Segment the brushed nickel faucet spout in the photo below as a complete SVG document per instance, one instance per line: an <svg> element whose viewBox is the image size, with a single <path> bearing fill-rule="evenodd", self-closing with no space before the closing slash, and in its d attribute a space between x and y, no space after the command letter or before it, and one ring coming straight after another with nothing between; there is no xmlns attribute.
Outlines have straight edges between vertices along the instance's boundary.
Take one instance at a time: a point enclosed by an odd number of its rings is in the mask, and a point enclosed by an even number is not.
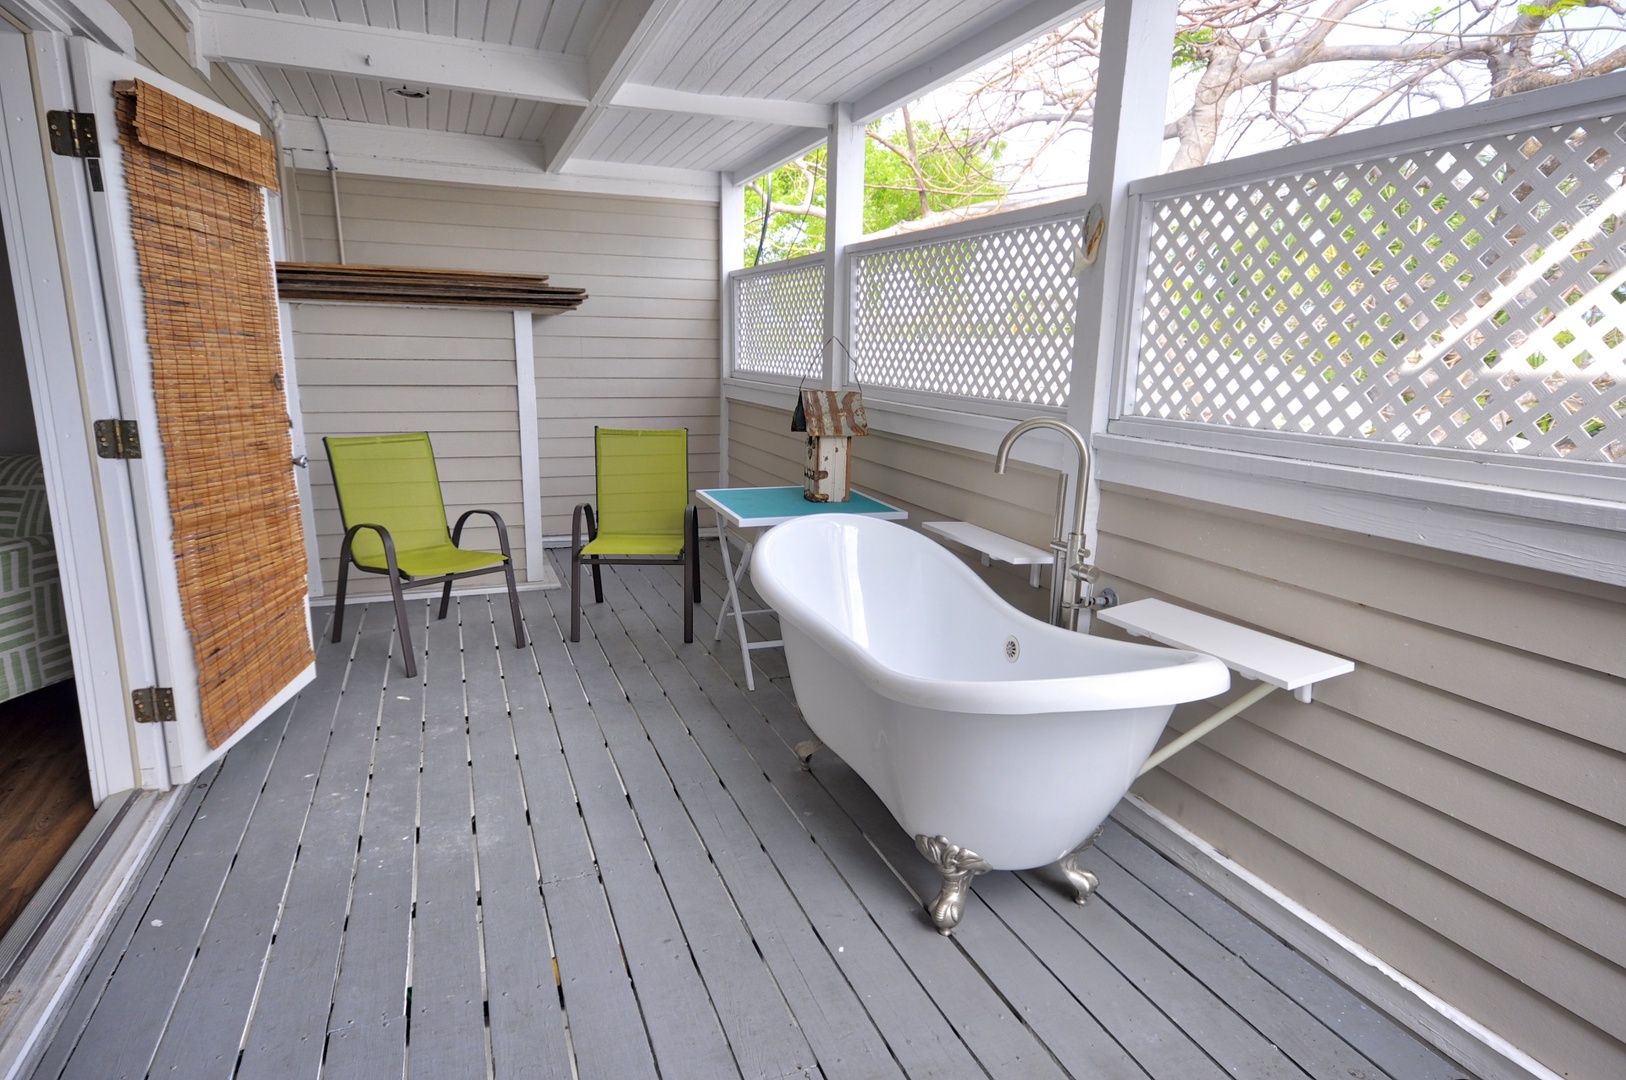
<svg viewBox="0 0 1626 1080"><path fill-rule="evenodd" d="M1018 439L1029 431L1042 428L1056 431L1066 437L1077 453L1078 463L1076 472L1071 529L1067 529L1064 504L1058 501L1055 533L1050 547L1055 554L1050 601L1050 622L1076 631L1080 612L1091 607L1090 589L1094 571L1086 562L1090 554L1084 546L1086 499L1090 475L1090 457L1087 442L1081 433L1064 422L1047 417L1035 417L1020 422L1005 435L998 449L995 462L995 473L1005 474L1011 449Z"/></svg>

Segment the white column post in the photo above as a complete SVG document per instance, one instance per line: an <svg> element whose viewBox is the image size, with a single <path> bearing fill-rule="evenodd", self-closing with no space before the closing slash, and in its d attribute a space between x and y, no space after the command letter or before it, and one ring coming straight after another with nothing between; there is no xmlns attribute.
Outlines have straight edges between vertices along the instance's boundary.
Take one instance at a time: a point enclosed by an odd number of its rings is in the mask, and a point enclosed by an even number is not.
<svg viewBox="0 0 1626 1080"><path fill-rule="evenodd" d="M1088 438L1105 429L1109 413L1122 304L1132 284L1127 277L1135 237L1128 235L1127 187L1134 180L1159 173L1170 71L1168 61L1175 33L1177 0L1106 0L1087 191L1092 206L1099 205L1105 213L1105 232L1097 260L1078 274L1079 303L1067 419ZM1094 551L1098 540L1099 482L1092 476L1085 525L1085 543Z"/></svg>
<svg viewBox="0 0 1626 1080"><path fill-rule="evenodd" d="M526 565L526 580L552 582L553 576L549 570L543 550L537 390L535 373L534 316L530 309L515 309L513 315L522 500Z"/></svg>
<svg viewBox="0 0 1626 1080"><path fill-rule="evenodd" d="M837 390L849 380L845 354L835 342L851 347L851 290L847 275L846 247L862 239L865 133L864 124L853 123L850 103L838 103L833 106L827 148L825 258L825 337L834 339L828 348L825 359L825 386Z"/></svg>
<svg viewBox="0 0 1626 1080"><path fill-rule="evenodd" d="M744 236L745 190L743 184L734 184L727 173L718 173L719 193L719 390L718 485L724 487L729 486L729 402L725 382L731 376L735 349L735 305L730 283L730 273L744 267Z"/></svg>

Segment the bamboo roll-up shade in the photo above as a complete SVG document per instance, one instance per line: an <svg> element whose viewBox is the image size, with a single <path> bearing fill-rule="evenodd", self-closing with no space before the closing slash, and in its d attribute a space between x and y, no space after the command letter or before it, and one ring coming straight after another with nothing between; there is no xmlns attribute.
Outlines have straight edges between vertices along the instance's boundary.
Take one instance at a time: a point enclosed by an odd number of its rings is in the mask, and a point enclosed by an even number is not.
<svg viewBox="0 0 1626 1080"><path fill-rule="evenodd" d="M120 131L144 304L160 438L164 451L181 606L195 655L204 730L210 747L219 745L313 662L307 626L304 541L292 457L274 288L261 185L274 184L275 160L269 144L258 136L141 82L117 85Z"/></svg>

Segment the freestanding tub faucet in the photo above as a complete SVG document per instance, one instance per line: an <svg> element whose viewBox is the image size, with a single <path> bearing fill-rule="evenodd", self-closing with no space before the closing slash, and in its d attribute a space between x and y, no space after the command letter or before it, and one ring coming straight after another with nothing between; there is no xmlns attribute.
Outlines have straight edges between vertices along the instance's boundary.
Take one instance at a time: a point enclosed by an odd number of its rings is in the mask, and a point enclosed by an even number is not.
<svg viewBox="0 0 1626 1080"><path fill-rule="evenodd" d="M1090 474L1090 457L1086 440L1076 429L1064 422L1046 417L1035 417L1020 422L1005 435L998 449L995 464L996 473L1005 474L1011 448L1022 435L1039 428L1053 429L1067 437L1077 452L1078 464L1075 476L1074 511L1071 531L1066 527L1064 502L1058 499L1055 532L1051 545L1054 556L1050 602L1050 622L1071 630L1077 630L1080 612L1097 605L1092 598L1092 587L1095 571L1087 562L1090 552L1084 546L1086 499Z"/></svg>

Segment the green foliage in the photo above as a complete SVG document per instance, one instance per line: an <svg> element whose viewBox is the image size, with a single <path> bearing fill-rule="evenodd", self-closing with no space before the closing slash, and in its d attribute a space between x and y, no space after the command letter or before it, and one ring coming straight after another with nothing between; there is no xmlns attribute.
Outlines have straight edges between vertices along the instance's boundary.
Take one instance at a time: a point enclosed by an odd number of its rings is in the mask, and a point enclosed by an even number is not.
<svg viewBox="0 0 1626 1080"><path fill-rule="evenodd" d="M1518 10L1521 15L1536 18L1546 18L1586 6L1585 0L1553 0L1552 4L1518 4Z"/></svg>
<svg viewBox="0 0 1626 1080"><path fill-rule="evenodd" d="M1189 69L1200 69L1207 66L1208 61L1205 48L1214 40L1214 30L1209 26L1176 32L1172 58L1172 66L1174 70Z"/></svg>
<svg viewBox="0 0 1626 1080"><path fill-rule="evenodd" d="M899 124L883 129L883 121L874 121L869 128L878 138L865 138L864 232L869 235L933 213L1003 198L1008 188L994 174L1005 144L999 140L966 150L967 132L950 132L924 121L914 122L915 150L920 176L909 162L908 132ZM822 212L825 205L826 148L820 147L797 161L780 167L771 174L774 212L763 231L763 193L769 190L769 177L759 178L745 193L745 266L757 265L759 241L763 264L820 252L825 248L825 221L821 213L806 213L802 208ZM920 190L922 179L927 192L923 210Z"/></svg>

